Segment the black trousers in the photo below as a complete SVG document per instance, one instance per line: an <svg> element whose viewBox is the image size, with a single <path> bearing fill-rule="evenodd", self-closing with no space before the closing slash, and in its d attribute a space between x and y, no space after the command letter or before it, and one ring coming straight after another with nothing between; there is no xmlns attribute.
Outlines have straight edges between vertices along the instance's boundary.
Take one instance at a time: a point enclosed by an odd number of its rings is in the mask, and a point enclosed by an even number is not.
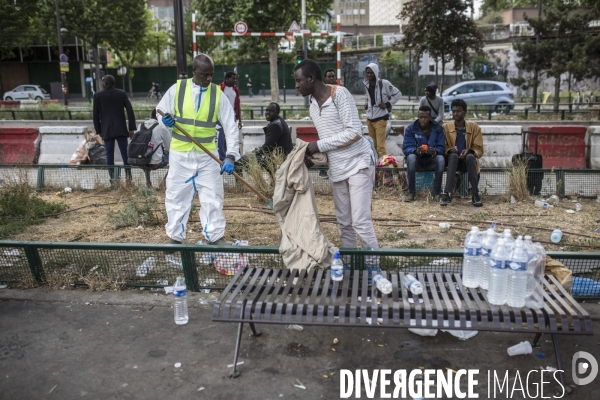
<svg viewBox="0 0 600 400"><path fill-rule="evenodd" d="M452 193L454 188L455 175L457 170L464 171L466 170L468 174L468 179L471 185L473 195L479 194L478 188L477 169L477 159L473 154L469 154L461 160L458 153L452 153L448 155L446 160L447 164L447 173L445 189L445 193Z"/></svg>

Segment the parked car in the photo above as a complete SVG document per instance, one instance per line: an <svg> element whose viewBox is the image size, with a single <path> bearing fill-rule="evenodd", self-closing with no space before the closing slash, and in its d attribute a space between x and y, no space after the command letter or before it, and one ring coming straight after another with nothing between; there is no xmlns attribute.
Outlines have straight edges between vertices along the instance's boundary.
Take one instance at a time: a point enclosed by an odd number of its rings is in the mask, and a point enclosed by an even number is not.
<svg viewBox="0 0 600 400"><path fill-rule="evenodd" d="M12 90L4 93L3 100L48 100L51 98L50 94L39 85L20 85Z"/></svg>
<svg viewBox="0 0 600 400"><path fill-rule="evenodd" d="M446 109L449 111L452 100L457 99L463 99L467 104L480 105L488 105L490 109L500 113L507 114L510 110L514 108L514 98L512 90L508 87L507 83L494 81L465 81L456 84L445 90L442 94Z"/></svg>

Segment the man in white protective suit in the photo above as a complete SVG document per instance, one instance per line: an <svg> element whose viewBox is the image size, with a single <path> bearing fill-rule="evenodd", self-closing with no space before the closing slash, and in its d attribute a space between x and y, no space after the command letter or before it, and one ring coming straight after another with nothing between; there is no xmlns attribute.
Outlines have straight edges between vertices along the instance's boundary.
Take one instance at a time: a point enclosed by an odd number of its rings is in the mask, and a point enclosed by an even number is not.
<svg viewBox="0 0 600 400"><path fill-rule="evenodd" d="M172 135L169 172L166 181L166 194L165 203L168 220L165 228L171 244L181 244L186 236L186 227L194 197L198 194L201 206L200 219L204 235L209 244L222 245L231 244L224 239L226 221L223 212L224 194L222 172L233 174L235 160L239 159L238 127L235 120L235 114L230 102L218 86L212 83L214 68L213 60L206 53L194 57L192 69L193 79L182 79L169 88L156 108L166 114L158 119L161 123L172 130ZM223 127L227 146L227 153L222 167L178 130L173 127L175 122L211 152L218 157L216 141L216 124L218 120Z"/></svg>

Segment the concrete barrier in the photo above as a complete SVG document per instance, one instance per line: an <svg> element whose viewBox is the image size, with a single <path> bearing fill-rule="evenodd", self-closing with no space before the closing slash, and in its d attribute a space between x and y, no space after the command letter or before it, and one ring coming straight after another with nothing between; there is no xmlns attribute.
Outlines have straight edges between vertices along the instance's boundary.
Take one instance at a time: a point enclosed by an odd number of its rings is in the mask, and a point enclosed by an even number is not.
<svg viewBox="0 0 600 400"><path fill-rule="evenodd" d="M39 136L37 128L24 126L25 127L0 127L0 164L36 164L40 149Z"/></svg>
<svg viewBox="0 0 600 400"><path fill-rule="evenodd" d="M253 126L244 126L242 129L243 140L240 146L240 154L250 154L254 149L263 145L265 141L265 135L263 127Z"/></svg>
<svg viewBox="0 0 600 400"><path fill-rule="evenodd" d="M538 153L543 156L543 168L569 168L582 169L586 167L587 131L586 127L578 126L531 126L529 130L539 132L539 140ZM530 134L529 143L529 151L535 151L535 136Z"/></svg>
<svg viewBox="0 0 600 400"><path fill-rule="evenodd" d="M47 126L45 127L40 127L39 130L41 137L41 142L39 164L68 164L71 159L72 154L76 151L81 142L85 140L85 133L88 127L82 126ZM123 164L123 161L117 143L115 142L114 160L116 165Z"/></svg>
<svg viewBox="0 0 600 400"><path fill-rule="evenodd" d="M590 146L589 153L589 163L591 169L600 169L600 126L590 126L588 129L589 142Z"/></svg>
<svg viewBox="0 0 600 400"><path fill-rule="evenodd" d="M512 161L512 156L520 153L522 149L521 138L522 126L481 126L483 136L484 154L481 160L481 166L486 168L499 167L504 167L510 165Z"/></svg>

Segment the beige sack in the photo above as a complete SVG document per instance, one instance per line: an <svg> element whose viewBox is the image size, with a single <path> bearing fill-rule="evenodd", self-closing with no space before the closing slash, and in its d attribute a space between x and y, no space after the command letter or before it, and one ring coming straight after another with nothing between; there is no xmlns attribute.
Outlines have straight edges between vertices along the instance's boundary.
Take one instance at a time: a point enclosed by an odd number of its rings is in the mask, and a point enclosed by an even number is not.
<svg viewBox="0 0 600 400"><path fill-rule="evenodd" d="M568 293L572 292L571 291L572 279L572 271L568 269L565 265L558 261L546 255L546 260L545 275L553 275Z"/></svg>

